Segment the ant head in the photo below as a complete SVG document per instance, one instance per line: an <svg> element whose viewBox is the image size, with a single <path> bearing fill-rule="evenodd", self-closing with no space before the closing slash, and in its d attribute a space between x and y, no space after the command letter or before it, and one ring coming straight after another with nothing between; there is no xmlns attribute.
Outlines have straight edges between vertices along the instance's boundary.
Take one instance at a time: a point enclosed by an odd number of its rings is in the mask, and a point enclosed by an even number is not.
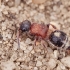
<svg viewBox="0 0 70 70"><path fill-rule="evenodd" d="M31 27L31 22L27 20L23 21L20 25L20 30L23 32L29 31Z"/></svg>
<svg viewBox="0 0 70 70"><path fill-rule="evenodd" d="M61 47L65 44L63 43L67 41L67 37L65 33L61 31L57 30L53 32L52 32L49 38L50 42L56 46L59 47Z"/></svg>

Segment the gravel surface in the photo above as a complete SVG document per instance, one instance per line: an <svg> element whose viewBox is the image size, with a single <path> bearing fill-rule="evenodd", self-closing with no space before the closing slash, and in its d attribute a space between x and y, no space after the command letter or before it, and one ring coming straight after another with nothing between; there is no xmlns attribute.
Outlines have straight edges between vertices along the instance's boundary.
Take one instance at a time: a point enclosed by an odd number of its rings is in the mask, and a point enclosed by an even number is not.
<svg viewBox="0 0 70 70"><path fill-rule="evenodd" d="M17 28L22 21L26 20L30 20L31 22L42 23L46 24L51 23L53 22L57 27L59 29L65 32L68 36L68 37L70 41L70 0L46 0L46 2L41 4L32 3L32 0L22 0L22 1L20 0L16 1L18 0L13 1L15 0L2 0L2 1L0 0L0 70L70 70L70 55L68 54L65 56L61 58L59 58L60 55L58 50L54 49L56 50L53 50L50 45L49 47L47 42L45 47L40 44L39 44L35 46L34 45L34 40L33 42L30 38L26 37L22 34L21 35L19 39L20 39L20 49L18 49L17 40L17 36L16 38L17 32ZM63 56L65 53L66 52L63 52Z"/></svg>

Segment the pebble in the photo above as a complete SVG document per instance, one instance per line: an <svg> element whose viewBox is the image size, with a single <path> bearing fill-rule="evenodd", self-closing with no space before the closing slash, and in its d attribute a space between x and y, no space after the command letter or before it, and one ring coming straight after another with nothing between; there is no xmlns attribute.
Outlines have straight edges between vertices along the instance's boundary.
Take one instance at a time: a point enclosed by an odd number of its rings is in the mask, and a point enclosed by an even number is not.
<svg viewBox="0 0 70 70"><path fill-rule="evenodd" d="M43 10L45 8L44 5L40 5L39 8L39 9Z"/></svg>
<svg viewBox="0 0 70 70"><path fill-rule="evenodd" d="M36 68L35 66L33 70L38 70L37 66Z"/></svg>
<svg viewBox="0 0 70 70"><path fill-rule="evenodd" d="M30 16L32 16L37 13L36 10L32 10L32 12L30 12Z"/></svg>
<svg viewBox="0 0 70 70"><path fill-rule="evenodd" d="M19 1L15 0L15 5L16 7L19 6L19 5L21 1L22 0L17 0Z"/></svg>
<svg viewBox="0 0 70 70"><path fill-rule="evenodd" d="M33 54L36 52L33 50L30 52Z"/></svg>
<svg viewBox="0 0 70 70"><path fill-rule="evenodd" d="M42 62L41 61L37 61L36 65L37 67L42 66Z"/></svg>
<svg viewBox="0 0 70 70"><path fill-rule="evenodd" d="M13 38L12 37L12 34L8 34L5 36L9 39Z"/></svg>
<svg viewBox="0 0 70 70"><path fill-rule="evenodd" d="M21 42L20 43L20 49L22 50L26 50L26 45L23 41Z"/></svg>
<svg viewBox="0 0 70 70"><path fill-rule="evenodd" d="M50 58L48 64L48 68L49 66L51 70L52 69L56 67L56 63L57 63L55 59Z"/></svg>
<svg viewBox="0 0 70 70"><path fill-rule="evenodd" d="M18 62L22 62L26 59L19 58L17 60Z"/></svg>
<svg viewBox="0 0 70 70"><path fill-rule="evenodd" d="M58 69L62 70L66 70L66 66L65 68L64 64L62 64L59 60L58 63L57 70L60 70Z"/></svg>
<svg viewBox="0 0 70 70"><path fill-rule="evenodd" d="M28 57L24 60L27 62L30 62L30 57Z"/></svg>
<svg viewBox="0 0 70 70"><path fill-rule="evenodd" d="M4 36L3 35L3 40L6 41L8 39Z"/></svg>
<svg viewBox="0 0 70 70"><path fill-rule="evenodd" d="M8 11L3 11L3 14L7 15L8 13Z"/></svg>
<svg viewBox="0 0 70 70"><path fill-rule="evenodd" d="M46 0L32 0L33 3L38 4L44 3Z"/></svg>
<svg viewBox="0 0 70 70"><path fill-rule="evenodd" d="M60 26L57 22L52 21L49 23L53 25L59 30L60 30Z"/></svg>
<svg viewBox="0 0 70 70"><path fill-rule="evenodd" d="M0 41L0 44L2 44L2 41Z"/></svg>
<svg viewBox="0 0 70 70"><path fill-rule="evenodd" d="M11 43L8 43L7 46L10 46L8 47L12 46Z"/></svg>
<svg viewBox="0 0 70 70"><path fill-rule="evenodd" d="M18 49L18 45L17 42L14 42L13 47L14 50L17 50Z"/></svg>
<svg viewBox="0 0 70 70"><path fill-rule="evenodd" d="M70 67L70 56L69 56L62 58L61 61L66 67Z"/></svg>
<svg viewBox="0 0 70 70"><path fill-rule="evenodd" d="M2 37L3 35L3 40L5 40L6 42L7 38L6 39L7 32L3 32L3 33Z"/></svg>
<svg viewBox="0 0 70 70"><path fill-rule="evenodd" d="M11 7L10 10L13 14L14 13L18 14L19 12L17 8L18 7Z"/></svg>
<svg viewBox="0 0 70 70"><path fill-rule="evenodd" d="M11 61L7 61L5 62L1 62L1 69L4 70L12 70L16 68L15 64L13 64L15 63Z"/></svg>
<svg viewBox="0 0 70 70"><path fill-rule="evenodd" d="M57 59L59 55L58 51L56 50L54 50L54 58L56 58Z"/></svg>
<svg viewBox="0 0 70 70"><path fill-rule="evenodd" d="M53 6L53 11L57 11L58 9L58 7L57 6Z"/></svg>
<svg viewBox="0 0 70 70"><path fill-rule="evenodd" d="M30 52L33 48L33 46L28 46L27 48Z"/></svg>
<svg viewBox="0 0 70 70"><path fill-rule="evenodd" d="M41 60L43 59L43 56L38 56L38 59Z"/></svg>
<svg viewBox="0 0 70 70"><path fill-rule="evenodd" d="M30 68L26 65L21 65L21 66L24 70L28 70Z"/></svg>
<svg viewBox="0 0 70 70"><path fill-rule="evenodd" d="M47 59L49 58L45 59L47 58L43 59L42 60L43 65L47 65Z"/></svg>
<svg viewBox="0 0 70 70"><path fill-rule="evenodd" d="M53 53L53 50L49 47L48 46L47 51L49 54Z"/></svg>
<svg viewBox="0 0 70 70"><path fill-rule="evenodd" d="M62 63L60 66L62 70L65 70L66 69L64 65Z"/></svg>
<svg viewBox="0 0 70 70"><path fill-rule="evenodd" d="M3 11L5 9L5 5L2 4L0 10L1 11Z"/></svg>
<svg viewBox="0 0 70 70"><path fill-rule="evenodd" d="M30 52L30 51L28 49L23 52L27 54Z"/></svg>
<svg viewBox="0 0 70 70"><path fill-rule="evenodd" d="M4 23L2 23L2 30L6 30L6 24Z"/></svg>
<svg viewBox="0 0 70 70"><path fill-rule="evenodd" d="M52 20L57 20L57 17L53 15L51 15L50 18Z"/></svg>
<svg viewBox="0 0 70 70"><path fill-rule="evenodd" d="M30 38L27 38L25 42L27 44L31 44L32 42Z"/></svg>
<svg viewBox="0 0 70 70"><path fill-rule="evenodd" d="M29 4L32 3L32 0L29 0L25 3Z"/></svg>
<svg viewBox="0 0 70 70"><path fill-rule="evenodd" d="M11 61L15 61L17 58L17 53L14 52L11 57L10 59Z"/></svg>
<svg viewBox="0 0 70 70"><path fill-rule="evenodd" d="M60 66L57 66L56 70L61 70Z"/></svg>

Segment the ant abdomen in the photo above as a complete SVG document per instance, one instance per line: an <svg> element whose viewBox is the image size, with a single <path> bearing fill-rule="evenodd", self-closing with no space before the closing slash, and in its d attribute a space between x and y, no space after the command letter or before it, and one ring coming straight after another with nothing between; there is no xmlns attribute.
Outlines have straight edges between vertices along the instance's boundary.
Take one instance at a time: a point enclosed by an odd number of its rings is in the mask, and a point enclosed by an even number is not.
<svg viewBox="0 0 70 70"><path fill-rule="evenodd" d="M57 31L52 32L49 38L50 42L56 46L59 47L64 47L68 40L66 33L63 32L59 30L55 30Z"/></svg>

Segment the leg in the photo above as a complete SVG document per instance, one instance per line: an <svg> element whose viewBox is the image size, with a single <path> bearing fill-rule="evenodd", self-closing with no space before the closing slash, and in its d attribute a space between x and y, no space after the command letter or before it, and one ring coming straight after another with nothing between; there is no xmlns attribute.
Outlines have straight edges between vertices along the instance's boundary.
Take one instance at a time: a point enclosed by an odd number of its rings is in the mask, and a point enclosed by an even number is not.
<svg viewBox="0 0 70 70"><path fill-rule="evenodd" d="M48 44L46 41L42 40L41 41L41 45L45 47L44 48L48 49L47 48Z"/></svg>
<svg viewBox="0 0 70 70"><path fill-rule="evenodd" d="M18 50L20 48L20 44L19 37L19 29L17 29L17 38Z"/></svg>

